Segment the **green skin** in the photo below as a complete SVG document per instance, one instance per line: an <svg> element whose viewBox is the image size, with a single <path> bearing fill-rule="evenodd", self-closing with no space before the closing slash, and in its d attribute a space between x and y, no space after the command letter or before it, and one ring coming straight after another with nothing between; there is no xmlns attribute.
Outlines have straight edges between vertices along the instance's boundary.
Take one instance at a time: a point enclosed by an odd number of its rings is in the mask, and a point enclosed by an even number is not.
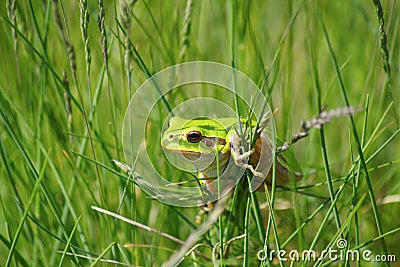
<svg viewBox="0 0 400 267"><path fill-rule="evenodd" d="M185 160L192 162L198 169L202 170L199 174L200 177L216 177L217 164L221 172L225 169L232 155L235 163L239 166L250 169L255 176L265 176L254 170L253 166L242 162L249 159L249 162L258 162L258 158L253 158L260 155L258 152L254 153L257 149L251 151L240 155L239 140L236 130L238 123L238 118L221 118L217 119L203 118L196 118L191 120L187 120L179 117L174 117L170 119L168 128L164 133L161 140L162 147L167 150L179 155ZM294 173L296 181L301 177L301 172L297 171L289 171L289 166L294 166L299 168L296 160L294 164L288 164L287 159L281 156L277 164L277 178L282 180L282 184L287 182L290 173ZM246 128L251 128L257 125L255 121L251 121L251 126L248 122ZM258 135L254 145L261 144L256 141L262 137ZM247 120L241 119L241 124L246 124ZM291 158L295 159L290 155Z"/></svg>

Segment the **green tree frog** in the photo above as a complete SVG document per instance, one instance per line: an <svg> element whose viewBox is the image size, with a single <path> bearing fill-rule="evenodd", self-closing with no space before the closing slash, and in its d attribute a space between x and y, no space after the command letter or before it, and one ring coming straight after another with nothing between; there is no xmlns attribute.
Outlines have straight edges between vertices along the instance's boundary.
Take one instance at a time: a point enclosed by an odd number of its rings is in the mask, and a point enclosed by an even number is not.
<svg viewBox="0 0 400 267"><path fill-rule="evenodd" d="M204 178L217 177L217 168L221 172L226 168L232 157L236 165L250 170L254 176L262 178L267 185L272 184L272 170L271 165L265 163L272 161L273 155L272 146L266 134L262 129L258 131L253 131L257 124L255 120L248 121L245 119L240 119L242 129L245 130L245 138L240 138L238 134L238 118L221 118L217 119L205 118L196 118L189 120L184 119L180 117L172 117L169 122L169 126L162 135L161 144L163 148L176 154L181 156L181 158L194 164L199 171L199 177ZM283 155L279 154L276 158L276 185L282 185L289 182L291 176L296 181L303 177L300 168L292 153L284 151L289 155ZM244 151L242 139L254 140L251 151ZM209 184L212 180L205 179L205 183ZM262 172L266 165L268 165L267 171ZM256 134L252 139L251 134ZM290 157L291 163L287 162Z"/></svg>

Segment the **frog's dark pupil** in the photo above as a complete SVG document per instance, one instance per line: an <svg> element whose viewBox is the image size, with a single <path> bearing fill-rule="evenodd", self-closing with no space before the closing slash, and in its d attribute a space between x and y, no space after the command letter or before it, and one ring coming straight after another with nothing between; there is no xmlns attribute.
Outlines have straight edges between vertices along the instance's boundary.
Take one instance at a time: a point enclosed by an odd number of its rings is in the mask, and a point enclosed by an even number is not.
<svg viewBox="0 0 400 267"><path fill-rule="evenodd" d="M191 131L186 135L188 142L192 143L196 143L202 140L202 136L200 132L195 130L193 131Z"/></svg>

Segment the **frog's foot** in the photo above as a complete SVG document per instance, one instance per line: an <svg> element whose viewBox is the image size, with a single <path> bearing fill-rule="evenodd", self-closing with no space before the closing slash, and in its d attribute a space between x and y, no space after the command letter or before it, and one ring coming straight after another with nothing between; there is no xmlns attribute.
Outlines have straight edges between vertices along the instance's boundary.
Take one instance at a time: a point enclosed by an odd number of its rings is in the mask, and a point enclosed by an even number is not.
<svg viewBox="0 0 400 267"><path fill-rule="evenodd" d="M203 220L203 216L206 212L202 209L200 209L196 216L195 221L196 225L200 225L201 224Z"/></svg>
<svg viewBox="0 0 400 267"><path fill-rule="evenodd" d="M259 124L259 128L257 130L258 133L260 134L269 124L271 120L271 116L270 112L268 112L264 114L261 119ZM277 110L276 108L275 111L273 113L274 115Z"/></svg>
<svg viewBox="0 0 400 267"><path fill-rule="evenodd" d="M237 165L240 167L242 167L250 170L253 174L255 176L262 178L264 178L264 174L255 170L252 165L244 163L240 161L237 161L236 164Z"/></svg>
<svg viewBox="0 0 400 267"><path fill-rule="evenodd" d="M253 174L255 176L259 177L264 178L264 174L255 170L253 166L244 162L244 161L248 160L251 155L255 152L255 150L254 148L242 154L239 153L240 149L233 149L234 153L235 153L234 157L236 165L243 168L249 169Z"/></svg>
<svg viewBox="0 0 400 267"><path fill-rule="evenodd" d="M200 225L202 223L204 215L207 215L213 209L214 205L214 204L210 202L204 205L200 206L200 209L196 217L195 221L196 225Z"/></svg>
<svg viewBox="0 0 400 267"><path fill-rule="evenodd" d="M255 149L253 148L247 152L241 153L242 149L241 149L239 144L241 140L241 138L236 134L234 134L231 141L231 152L236 165L243 168L249 169L253 174L255 176L259 177L264 178L264 174L260 172L256 171L252 165L247 163L248 160L253 153L255 153Z"/></svg>

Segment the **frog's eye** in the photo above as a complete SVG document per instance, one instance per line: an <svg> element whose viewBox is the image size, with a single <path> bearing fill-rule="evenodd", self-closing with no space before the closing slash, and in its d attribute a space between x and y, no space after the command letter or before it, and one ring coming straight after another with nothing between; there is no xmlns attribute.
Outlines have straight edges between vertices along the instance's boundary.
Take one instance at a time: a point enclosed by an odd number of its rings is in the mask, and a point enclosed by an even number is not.
<svg viewBox="0 0 400 267"><path fill-rule="evenodd" d="M197 143L201 141L203 137L202 136L200 132L196 130L191 130L193 131L188 132L186 136L186 137L188 141L188 142L193 143Z"/></svg>

